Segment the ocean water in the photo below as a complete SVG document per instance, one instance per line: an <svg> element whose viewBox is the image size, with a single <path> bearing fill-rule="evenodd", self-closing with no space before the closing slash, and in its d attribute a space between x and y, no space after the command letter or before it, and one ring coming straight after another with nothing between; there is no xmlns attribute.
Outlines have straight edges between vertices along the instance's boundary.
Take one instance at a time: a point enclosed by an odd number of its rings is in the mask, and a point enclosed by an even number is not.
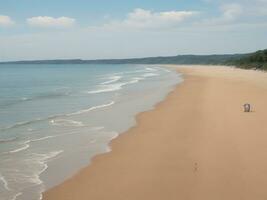
<svg viewBox="0 0 267 200"><path fill-rule="evenodd" d="M137 65L10 65L0 65L0 200L38 200L42 198L42 192L60 183L77 172L81 168L89 164L92 157L97 154L110 151L108 144L111 140L135 124L135 116L140 112L151 109L167 95L177 83L182 81L180 75L171 70L155 66Z"/></svg>

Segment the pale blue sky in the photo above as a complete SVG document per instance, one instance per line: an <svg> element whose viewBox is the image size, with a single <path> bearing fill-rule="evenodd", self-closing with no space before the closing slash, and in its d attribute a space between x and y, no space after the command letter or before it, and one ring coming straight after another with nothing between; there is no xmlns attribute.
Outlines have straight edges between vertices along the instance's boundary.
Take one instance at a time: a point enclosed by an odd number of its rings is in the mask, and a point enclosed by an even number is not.
<svg viewBox="0 0 267 200"><path fill-rule="evenodd" d="M119 58L185 54L242 53L267 48L267 0L164 0L138 0L132 1L120 0L21 0L0 0L0 61L13 60L72 58L92 59L103 58Z"/></svg>

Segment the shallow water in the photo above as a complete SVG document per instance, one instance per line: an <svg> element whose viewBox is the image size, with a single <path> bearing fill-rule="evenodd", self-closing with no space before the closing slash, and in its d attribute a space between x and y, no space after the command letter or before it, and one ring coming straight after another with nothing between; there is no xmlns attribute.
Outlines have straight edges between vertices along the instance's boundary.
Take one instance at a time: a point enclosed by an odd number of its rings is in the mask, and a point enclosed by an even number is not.
<svg viewBox="0 0 267 200"><path fill-rule="evenodd" d="M35 200L40 199L43 191L61 182L72 175L79 169L89 163L91 158L95 155L109 150L108 142L135 124L135 117L137 113L150 109L170 92L174 85L182 80L180 76L173 71L153 66L127 65L0 65L0 177L0 200Z"/></svg>

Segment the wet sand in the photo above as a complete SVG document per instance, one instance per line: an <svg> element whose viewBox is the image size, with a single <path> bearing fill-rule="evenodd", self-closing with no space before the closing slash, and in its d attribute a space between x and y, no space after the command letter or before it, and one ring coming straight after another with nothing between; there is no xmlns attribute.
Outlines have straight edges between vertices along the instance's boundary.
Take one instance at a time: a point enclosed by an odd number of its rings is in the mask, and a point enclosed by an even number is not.
<svg viewBox="0 0 267 200"><path fill-rule="evenodd" d="M267 73L222 67L185 67L181 66L176 69L184 74L184 82L176 87L174 91L170 93L164 101L157 105L155 109L137 115L137 125L111 142L112 152L95 157L90 165L65 182L49 190L44 193L44 200L178 200L236 200L267 199ZM243 103L252 103L252 113L243 113Z"/></svg>

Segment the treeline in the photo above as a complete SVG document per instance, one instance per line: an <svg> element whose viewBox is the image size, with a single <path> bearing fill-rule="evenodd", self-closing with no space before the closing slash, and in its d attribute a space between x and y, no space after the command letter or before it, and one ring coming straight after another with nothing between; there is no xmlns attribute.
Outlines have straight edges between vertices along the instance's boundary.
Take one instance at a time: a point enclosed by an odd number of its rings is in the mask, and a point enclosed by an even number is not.
<svg viewBox="0 0 267 200"><path fill-rule="evenodd" d="M150 57L142 58L120 59L110 59L88 60L75 59L67 60L40 60L20 61L4 62L0 63L1 64L210 64L208 65L215 64L226 64L229 60L233 61L239 59L240 59L248 55L249 54L231 54L229 55L181 55L165 57Z"/></svg>
<svg viewBox="0 0 267 200"><path fill-rule="evenodd" d="M215 55L181 55L165 57L152 57L142 58L120 59L110 59L88 60L75 59L67 60L44 60L22 61L4 62L0 63L1 64L185 64L183 65L190 64L215 65L234 65L238 67L249 69L252 68L264 70L267 70L267 49L265 50L261 50L254 53L246 54L237 54Z"/></svg>
<svg viewBox="0 0 267 200"><path fill-rule="evenodd" d="M247 69L251 69L253 68L263 70L267 70L267 49L263 50L261 50L244 57L236 60L229 61L229 62L227 63L232 64L238 67Z"/></svg>

